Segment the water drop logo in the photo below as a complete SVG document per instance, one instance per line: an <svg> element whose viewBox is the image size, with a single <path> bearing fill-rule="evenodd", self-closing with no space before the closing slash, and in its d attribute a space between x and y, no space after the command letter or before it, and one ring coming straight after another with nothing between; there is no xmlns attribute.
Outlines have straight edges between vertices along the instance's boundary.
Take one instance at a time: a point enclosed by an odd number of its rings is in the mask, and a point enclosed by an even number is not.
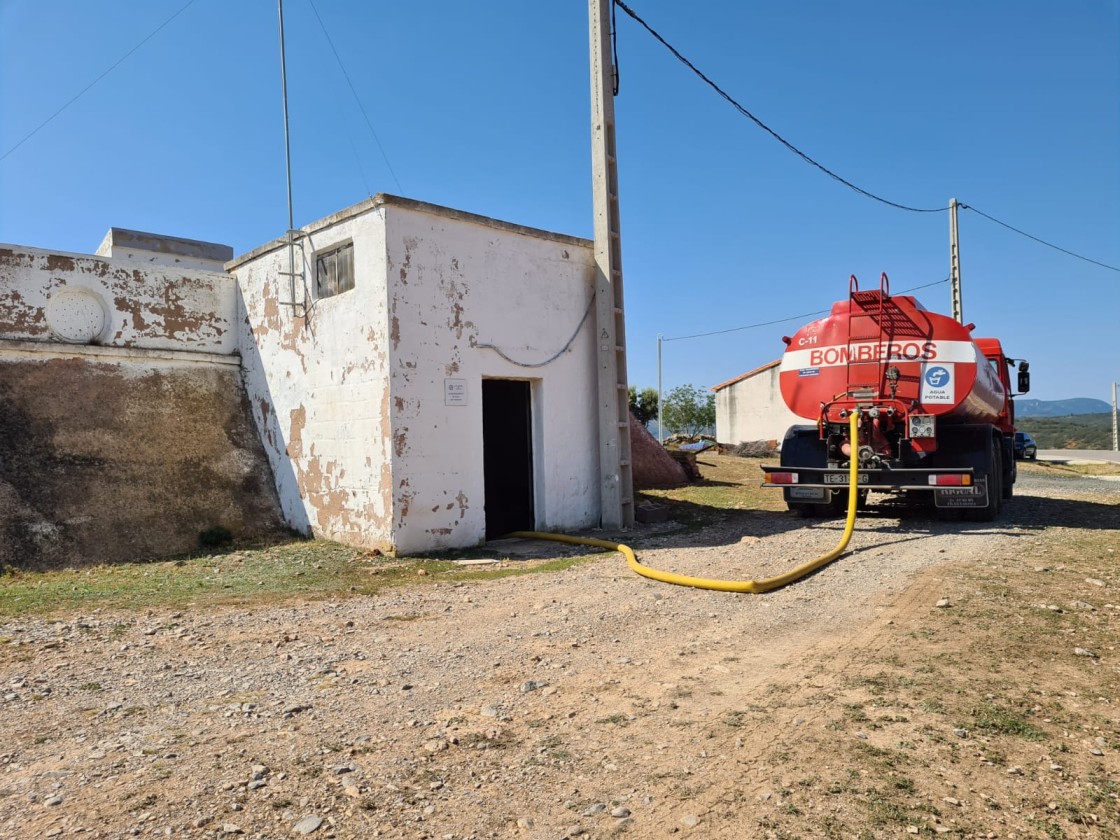
<svg viewBox="0 0 1120 840"><path fill-rule="evenodd" d="M938 366L928 369L925 375L925 381L930 387L939 388L945 385L948 381L950 377L949 371L943 367Z"/></svg>

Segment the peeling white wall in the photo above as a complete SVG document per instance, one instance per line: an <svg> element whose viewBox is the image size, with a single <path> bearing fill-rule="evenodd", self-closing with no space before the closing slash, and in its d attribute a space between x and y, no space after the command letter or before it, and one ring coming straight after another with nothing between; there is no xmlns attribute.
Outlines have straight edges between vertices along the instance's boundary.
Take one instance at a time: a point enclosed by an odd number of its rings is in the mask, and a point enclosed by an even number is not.
<svg viewBox="0 0 1120 840"><path fill-rule="evenodd" d="M478 544L485 536L485 510L481 382L485 377L531 380L536 528L566 530L598 525L599 504L594 315L589 316L569 350L544 368L516 366L482 344L493 344L518 362L533 363L549 359L572 337L593 295L593 258L589 244L572 238L534 235L407 207L387 206L388 272L396 544L403 551ZM445 405L445 379L464 379L467 405Z"/></svg>
<svg viewBox="0 0 1120 840"><path fill-rule="evenodd" d="M243 362L243 375L255 422L270 459L285 517L298 530L345 542L385 549L392 548L392 509L385 279L386 269L382 211L376 209L334 224L313 226L296 255L303 265L308 298L314 281L314 253L352 239L354 246L355 289L315 302L307 309L285 305L290 299L287 246L261 248L232 268L239 288L239 341ZM305 288L297 288L296 301L305 300Z"/></svg>
<svg viewBox="0 0 1120 840"><path fill-rule="evenodd" d="M296 259L305 271L292 308L287 245L275 241L226 264L233 275L140 261L121 244L123 257L74 255L0 244L0 344L5 358L58 354L64 341L104 363L124 356L130 364L219 365L241 356L241 373L255 425L270 462L286 522L301 531L354 544L406 552L476 545L485 539L486 507L483 460L482 383L488 377L531 382L535 528L565 530L595 526L599 519L599 502L594 315L586 318L593 295L593 262L590 242L389 196L379 196L304 228ZM312 301L314 254L352 241L355 288L333 297ZM464 383L463 404L445 404L446 380ZM556 355L574 335L570 346L542 367L527 366Z"/></svg>
<svg viewBox="0 0 1120 840"><path fill-rule="evenodd" d="M786 406L780 391L780 366L776 361L716 391L716 437L719 442L734 445L747 442L776 440L780 444L790 426L809 422L791 412Z"/></svg>
<svg viewBox="0 0 1120 840"><path fill-rule="evenodd" d="M578 529L599 523L599 493L593 312L568 350L544 368L525 368L505 360L481 344L494 344L517 361L540 362L558 352L575 332L592 299L593 265L590 243L389 196L380 196L304 228L307 283L312 284L313 252L354 241L355 289L314 303L307 321L281 302L289 299L286 245L274 241L228 264L237 279L243 326L239 334L247 392L274 472L286 518L297 529L342 541L405 552L477 545L485 539L481 382L487 377L529 380L532 385L535 526L548 529ZM445 405L446 379L465 381L466 405Z"/></svg>
<svg viewBox="0 0 1120 840"><path fill-rule="evenodd" d="M232 354L237 347L233 328L237 302L233 282L227 274L181 268L137 265L129 261L55 252L18 246L0 245L0 339L101 345L134 348Z"/></svg>

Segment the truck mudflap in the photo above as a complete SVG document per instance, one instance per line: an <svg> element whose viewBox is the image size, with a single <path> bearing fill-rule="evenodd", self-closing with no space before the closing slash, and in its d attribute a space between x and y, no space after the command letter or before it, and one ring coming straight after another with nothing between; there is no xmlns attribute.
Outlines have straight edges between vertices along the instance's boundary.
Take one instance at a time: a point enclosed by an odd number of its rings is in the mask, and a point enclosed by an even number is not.
<svg viewBox="0 0 1120 840"><path fill-rule="evenodd" d="M983 476L976 476L974 468L921 468L860 470L858 474L858 489L885 492L910 491L931 491L937 508L982 508L988 505L987 479ZM834 491L847 489L850 478L847 468L774 466L763 465L762 469L766 475L763 487L784 489L787 500L811 502L828 502Z"/></svg>
<svg viewBox="0 0 1120 840"><path fill-rule="evenodd" d="M969 487L949 488L934 488L934 503L937 508L950 509L985 508L988 504L988 494L987 479L982 477L977 480L975 485Z"/></svg>

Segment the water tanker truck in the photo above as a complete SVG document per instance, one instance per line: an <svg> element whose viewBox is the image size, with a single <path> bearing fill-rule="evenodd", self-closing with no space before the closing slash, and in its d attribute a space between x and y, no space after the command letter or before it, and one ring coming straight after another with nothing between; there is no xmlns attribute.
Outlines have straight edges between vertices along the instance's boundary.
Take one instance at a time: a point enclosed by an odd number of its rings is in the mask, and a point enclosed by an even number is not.
<svg viewBox="0 0 1120 840"><path fill-rule="evenodd" d="M833 304L829 316L808 324L783 340L787 346L780 366L780 389L790 411L809 422L789 428L782 443L780 466L764 466L765 486L782 488L787 507L804 515L841 515L849 502L851 458L858 461L858 500L862 505L870 492L896 494L932 505L949 515L989 522L998 515L1004 500L1011 498L1017 473L1013 450L1015 428L1011 370L1017 365L1017 391L1029 391L1028 363L1006 357L998 339L972 337L974 327L925 309L912 295L891 296L885 272L878 290L860 291L855 276L850 277L849 298ZM858 440L851 439L850 416L858 409Z"/></svg>

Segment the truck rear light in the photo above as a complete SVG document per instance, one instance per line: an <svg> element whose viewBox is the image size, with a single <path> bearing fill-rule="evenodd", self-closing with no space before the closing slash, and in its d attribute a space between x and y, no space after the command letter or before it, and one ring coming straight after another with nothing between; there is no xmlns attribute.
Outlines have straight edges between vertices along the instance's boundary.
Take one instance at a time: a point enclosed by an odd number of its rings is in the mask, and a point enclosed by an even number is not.
<svg viewBox="0 0 1120 840"><path fill-rule="evenodd" d="M964 474L937 474L928 476L929 484L933 486L971 486L972 482L972 475Z"/></svg>
<svg viewBox="0 0 1120 840"><path fill-rule="evenodd" d="M768 474L769 482L772 484L798 484L798 476L796 473L782 472L773 472Z"/></svg>

